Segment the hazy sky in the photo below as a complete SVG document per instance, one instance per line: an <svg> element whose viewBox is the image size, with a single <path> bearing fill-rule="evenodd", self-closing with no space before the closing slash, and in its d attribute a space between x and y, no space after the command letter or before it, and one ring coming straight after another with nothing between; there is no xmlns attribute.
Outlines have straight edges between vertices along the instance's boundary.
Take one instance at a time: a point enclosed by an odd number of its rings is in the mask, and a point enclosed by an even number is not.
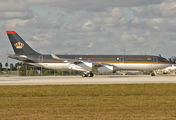
<svg viewBox="0 0 176 120"><path fill-rule="evenodd" d="M0 3L0 61L4 65L6 61L6 57L4 54L8 48L8 53L15 54L6 35L6 30L13 30L17 32L32 48L38 52L49 54L53 53L55 54L64 53L71 54L76 53L78 46L79 50L79 54L124 54L124 49L126 49L126 53L131 55L133 54L137 55L138 54L161 55L167 58L175 56L176 46L176 0L1 0ZM9 59L9 62L15 62Z"/></svg>

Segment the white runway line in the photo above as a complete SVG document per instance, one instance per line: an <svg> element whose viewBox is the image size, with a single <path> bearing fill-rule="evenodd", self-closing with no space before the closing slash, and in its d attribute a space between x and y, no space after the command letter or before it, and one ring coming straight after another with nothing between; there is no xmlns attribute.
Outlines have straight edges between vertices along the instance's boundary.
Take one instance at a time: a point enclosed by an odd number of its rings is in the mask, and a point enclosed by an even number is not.
<svg viewBox="0 0 176 120"><path fill-rule="evenodd" d="M155 76L155 77L143 75L132 75L128 76L112 75L108 75L104 76L96 76L92 78L93 77L88 78L90 77L83 78L80 76L35 76L29 77L31 76L25 77L0 77L0 85L61 85L80 84L133 84L152 83L176 83L176 76Z"/></svg>

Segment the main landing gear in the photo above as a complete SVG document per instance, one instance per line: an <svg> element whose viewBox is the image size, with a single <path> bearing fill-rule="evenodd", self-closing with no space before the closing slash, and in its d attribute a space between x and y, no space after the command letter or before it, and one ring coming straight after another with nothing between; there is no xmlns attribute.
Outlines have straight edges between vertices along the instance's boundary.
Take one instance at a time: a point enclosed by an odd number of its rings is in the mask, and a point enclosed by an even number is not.
<svg viewBox="0 0 176 120"><path fill-rule="evenodd" d="M82 75L82 77L93 77L94 76L92 72L84 72Z"/></svg>

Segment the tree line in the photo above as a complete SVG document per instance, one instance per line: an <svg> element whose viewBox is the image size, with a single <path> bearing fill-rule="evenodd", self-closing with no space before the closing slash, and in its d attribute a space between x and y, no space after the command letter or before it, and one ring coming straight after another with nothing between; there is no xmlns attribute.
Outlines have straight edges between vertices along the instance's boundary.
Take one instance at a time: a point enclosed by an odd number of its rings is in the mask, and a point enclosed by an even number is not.
<svg viewBox="0 0 176 120"><path fill-rule="evenodd" d="M10 66L10 68L8 68L8 63L5 63L5 67L7 68L2 68L2 63L0 63L0 74L13 74L14 71L18 71L20 77L21 76L27 76L42 75L75 75L82 74L82 73L77 71L73 71L59 70L60 71L56 70L46 69L44 68L36 67L26 63L19 62L15 64L15 65L11 63ZM40 74L39 72L40 70Z"/></svg>
<svg viewBox="0 0 176 120"><path fill-rule="evenodd" d="M0 63L0 70L2 70L7 69L11 71L16 70L17 70L19 66L22 66L26 64L27 63L22 63L18 62L18 64L17 62L14 66L12 62L10 65L10 69L8 69L8 63L5 63L5 67L7 68L3 68L2 66L2 63Z"/></svg>

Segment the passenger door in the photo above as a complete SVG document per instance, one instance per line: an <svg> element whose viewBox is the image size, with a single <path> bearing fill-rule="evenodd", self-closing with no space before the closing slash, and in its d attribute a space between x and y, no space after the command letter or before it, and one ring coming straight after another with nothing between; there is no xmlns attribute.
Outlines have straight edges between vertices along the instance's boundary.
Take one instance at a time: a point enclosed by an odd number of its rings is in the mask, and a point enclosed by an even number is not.
<svg viewBox="0 0 176 120"><path fill-rule="evenodd" d="M118 62L123 63L124 63L124 57L120 57L120 61Z"/></svg>
<svg viewBox="0 0 176 120"><path fill-rule="evenodd" d="M38 62L43 62L43 56L39 56L38 58Z"/></svg>
<svg viewBox="0 0 176 120"><path fill-rule="evenodd" d="M153 57L153 63L156 64L158 63L158 58L157 57Z"/></svg>

